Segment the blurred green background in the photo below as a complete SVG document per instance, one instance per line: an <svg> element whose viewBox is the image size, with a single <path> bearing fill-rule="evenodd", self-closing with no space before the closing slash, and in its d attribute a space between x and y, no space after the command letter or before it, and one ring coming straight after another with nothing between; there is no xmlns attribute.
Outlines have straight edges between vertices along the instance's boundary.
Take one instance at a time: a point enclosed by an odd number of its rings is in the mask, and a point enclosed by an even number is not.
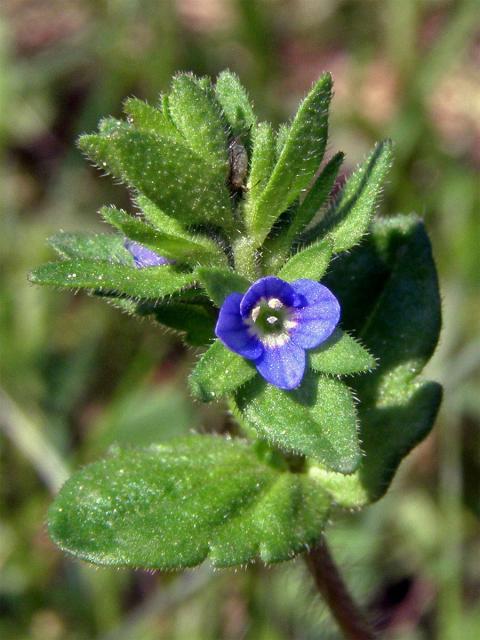
<svg viewBox="0 0 480 640"><path fill-rule="evenodd" d="M132 94L154 102L178 69L213 75L229 66L248 88L261 117L278 123L291 116L304 93L323 70L331 70L335 81L330 150L347 152L347 170L354 167L374 141L388 135L396 141L396 161L381 207L382 214L416 211L425 218L439 266L444 306L444 326L441 343L427 374L445 384L445 401L434 432L403 464L388 496L362 513L340 514L327 536L353 590L387 638L400 640L480 638L480 209L480 4L479 0L2 0L0 4L0 376L0 637L5 640L237 640L304 640L339 637L322 603L316 598L301 559L285 565L213 572L206 566L180 575L97 569L64 557L46 537L45 514L51 497L72 469L99 456L112 443L146 443L190 431L223 431L228 419L223 409L192 404L185 389L185 376L195 355L177 340L146 322L141 324L92 298L36 288L26 283L26 271L53 256L45 241L55 230L99 230L97 209L106 202L129 207L126 191L91 169L74 145L79 133L93 130L101 116L120 114L123 99Z"/></svg>

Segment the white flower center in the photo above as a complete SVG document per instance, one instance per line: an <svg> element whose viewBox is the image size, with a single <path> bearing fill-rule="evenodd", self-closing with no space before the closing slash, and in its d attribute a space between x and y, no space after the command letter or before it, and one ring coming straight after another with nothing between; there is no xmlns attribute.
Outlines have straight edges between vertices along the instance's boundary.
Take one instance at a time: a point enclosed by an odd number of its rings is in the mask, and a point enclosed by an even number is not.
<svg viewBox="0 0 480 640"><path fill-rule="evenodd" d="M278 298L268 298L262 297L252 309L249 317L246 321L249 326L249 331L250 335L255 335L266 347L273 348L282 346L290 340L290 332L298 323L294 309L288 307Z"/></svg>

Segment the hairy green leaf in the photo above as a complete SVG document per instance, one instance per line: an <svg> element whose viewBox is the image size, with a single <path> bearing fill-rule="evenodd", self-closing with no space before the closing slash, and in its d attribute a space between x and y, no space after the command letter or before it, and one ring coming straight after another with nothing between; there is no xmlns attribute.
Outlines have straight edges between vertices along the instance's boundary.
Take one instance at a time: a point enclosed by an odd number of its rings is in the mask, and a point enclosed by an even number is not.
<svg viewBox="0 0 480 640"><path fill-rule="evenodd" d="M132 261L131 254L124 248L124 238L118 235L110 234L98 234L78 232L74 233L60 232L49 238L49 243L61 257L67 259L80 258L88 260L104 261L114 263L131 265Z"/></svg>
<svg viewBox="0 0 480 640"><path fill-rule="evenodd" d="M310 246L303 250L291 256L278 273L278 277L287 281L291 281L302 278L314 280L320 280L325 273L328 267L332 253L333 243L327 236L327 238Z"/></svg>
<svg viewBox="0 0 480 640"><path fill-rule="evenodd" d="M440 331L440 303L437 278L429 241L422 224L415 216L399 216L375 223L371 238L366 245L354 250L348 260L348 266L357 266L357 296L339 295L347 319L354 317L353 310L355 306L365 314L358 333L366 346L377 357L379 365L373 373L356 379L353 383L359 399L360 437L365 455L358 471L344 482L339 476L321 469L314 472L339 503L349 507L358 506L378 499L385 493L402 458L427 435L433 424L441 399L441 386L417 377L432 354ZM346 266L334 264L330 279L341 283ZM368 305L357 305L358 296L368 296ZM371 282L381 283L373 288Z"/></svg>
<svg viewBox="0 0 480 640"><path fill-rule="evenodd" d="M251 226L253 222L252 216L255 216L255 207L259 197L263 191L270 178L275 162L275 141L272 126L268 123L262 122L257 125L252 134L252 155L249 176L247 185L246 216L246 220L247 226Z"/></svg>
<svg viewBox="0 0 480 640"><path fill-rule="evenodd" d="M181 238L190 237L184 226L177 220L168 215L163 211L153 202L141 193L136 196L136 203L141 210L143 216L147 222L160 231Z"/></svg>
<svg viewBox="0 0 480 640"><path fill-rule="evenodd" d="M108 134L113 133L126 124L120 120L116 118L110 117L104 117L99 121L98 128L99 132L103 134Z"/></svg>
<svg viewBox="0 0 480 640"><path fill-rule="evenodd" d="M192 74L180 74L174 78L169 99L170 114L177 127L182 133L190 148L200 157L206 161L225 179L228 172L228 142L220 105L217 101L210 83L204 87Z"/></svg>
<svg viewBox="0 0 480 640"><path fill-rule="evenodd" d="M289 130L289 134L283 148L271 177L251 216L250 228L259 245L264 240L272 226L277 219L310 183L323 157L328 135L328 108L331 97L332 80L330 74L325 74L314 86L300 106Z"/></svg>
<svg viewBox="0 0 480 640"><path fill-rule="evenodd" d="M363 381L359 379L356 385L359 394L363 400L361 411L362 423L362 438L367 456L361 472L362 482L368 485L370 495L376 497L384 491L402 457L426 435L432 426L441 398L441 389L438 384L420 381L417 377L435 349L441 326L441 309L437 277L429 240L422 223L414 217L390 219L377 227L378 244L388 243L388 236L401 230L403 242L391 258L391 272L387 282L360 334L367 347L378 357L380 365L376 372Z"/></svg>
<svg viewBox="0 0 480 640"><path fill-rule="evenodd" d="M348 388L337 379L332 379L307 371L300 387L294 391L286 392L266 383L258 377L243 387L236 395L236 404L243 420L257 431L258 435L284 450L311 457L321 462L330 469L344 473L352 473L358 466L361 458L356 425L356 412L352 396Z"/></svg>
<svg viewBox="0 0 480 640"><path fill-rule="evenodd" d="M247 134L256 123L256 117L250 102L246 91L235 74L229 71L222 71L218 77L216 82L215 89L216 97L222 108L226 118L234 136L241 136Z"/></svg>
<svg viewBox="0 0 480 640"><path fill-rule="evenodd" d="M362 443L362 450L367 454L360 467L354 474L347 476L329 470L313 463L310 472L315 479L337 504L346 508L358 508L378 500L385 494L402 459L428 435L434 423L442 397L442 386L435 382L418 380L403 386L402 395L390 400L390 406L364 407L360 403L360 436Z"/></svg>
<svg viewBox="0 0 480 640"><path fill-rule="evenodd" d="M281 228L275 230L275 234L267 239L264 245L264 262L269 270L277 271L279 265L283 265L301 231L311 222L315 215L326 201L330 193L345 155L341 152L334 155L325 166L306 195L302 203L295 206L291 206L287 216L283 213L275 226ZM306 243L299 242L297 247Z"/></svg>
<svg viewBox="0 0 480 640"><path fill-rule="evenodd" d="M130 297L152 299L158 299L180 290L194 282L194 276L190 273L183 273L168 265L141 269L126 265L77 259L45 264L35 269L28 275L31 283L54 286L76 290L81 289L89 289L97 292L122 294Z"/></svg>
<svg viewBox="0 0 480 640"><path fill-rule="evenodd" d="M216 340L201 357L190 376L189 381L193 395L204 402L216 400L230 394L249 380L256 374L255 366L250 362L226 348L220 341Z"/></svg>
<svg viewBox="0 0 480 640"><path fill-rule="evenodd" d="M124 233L127 237L144 245L167 258L193 265L205 263L210 264L226 264L226 257L217 244L208 238L199 235L191 236L185 233L181 236L158 230L136 217L128 214L124 211L111 206L101 208L101 214L104 219Z"/></svg>
<svg viewBox="0 0 480 640"><path fill-rule="evenodd" d="M157 108L152 106L145 102L136 98L128 98L124 104L124 111L127 116L130 123L138 130L142 132L155 133L173 138L181 139L181 135L172 122L169 115Z"/></svg>
<svg viewBox="0 0 480 640"><path fill-rule="evenodd" d="M360 373L373 370L376 366L376 360L358 341L347 333L337 328L329 339L316 349L309 351L309 360L311 368L318 372L333 375L348 375L356 373Z"/></svg>
<svg viewBox="0 0 480 640"><path fill-rule="evenodd" d="M376 375L376 379L382 379L386 372L397 374L400 366L404 371L406 380L411 380L419 374L433 353L438 340L441 324L440 299L436 271L431 252L431 245L422 222L414 216L399 216L378 222L375 230L374 241L379 249L383 250L388 257L390 273L383 289L361 330L360 336L365 343L380 360L381 366Z"/></svg>
<svg viewBox="0 0 480 640"><path fill-rule="evenodd" d="M224 182L210 165L180 141L148 132L141 132L124 125L108 135L85 135L80 138L79 145L86 154L102 168L110 168L116 177L121 178L149 198L170 216L186 224L190 224L210 222L229 229L233 223L229 195Z"/></svg>
<svg viewBox="0 0 480 640"><path fill-rule="evenodd" d="M78 557L96 564L164 569L179 568L197 565L208 557L215 566L227 566L246 563L260 557L265 563L287 560L314 542L321 533L328 515L330 500L318 484L304 474L294 474L278 470L260 461L249 446L239 441L229 441L215 436L192 436L142 450L134 449L119 450L105 460L89 465L66 482L49 511L49 533L59 547Z"/></svg>
<svg viewBox="0 0 480 640"><path fill-rule="evenodd" d="M367 231L373 217L386 176L392 163L393 147L391 140L385 140L375 146L371 154L357 170L349 177L337 199L317 226L307 232L306 238L318 238L327 234L334 239L334 253L345 251L358 243Z"/></svg>
<svg viewBox="0 0 480 640"><path fill-rule="evenodd" d="M278 159L282 152L288 138L291 125L287 123L281 123L278 129L276 137L276 158Z"/></svg>
<svg viewBox="0 0 480 640"><path fill-rule="evenodd" d="M311 222L322 206L326 203L327 199L333 188L345 155L340 151L331 158L322 170L305 197L303 201L296 211L296 213L288 232L290 241L293 242L296 236Z"/></svg>
<svg viewBox="0 0 480 640"><path fill-rule="evenodd" d="M116 178L126 179L119 153L114 150L112 142L119 134L120 132L127 133L132 130L130 126L122 121L111 118L106 118L101 121L99 127L99 133L91 134L83 134L78 138L77 143L80 150L104 173L111 174Z"/></svg>
<svg viewBox="0 0 480 640"><path fill-rule="evenodd" d="M220 307L223 303L225 299L230 293L237 292L242 293L246 291L251 283L244 277L230 270L212 267L199 267L195 273L197 278L204 287L208 295L215 304Z"/></svg>

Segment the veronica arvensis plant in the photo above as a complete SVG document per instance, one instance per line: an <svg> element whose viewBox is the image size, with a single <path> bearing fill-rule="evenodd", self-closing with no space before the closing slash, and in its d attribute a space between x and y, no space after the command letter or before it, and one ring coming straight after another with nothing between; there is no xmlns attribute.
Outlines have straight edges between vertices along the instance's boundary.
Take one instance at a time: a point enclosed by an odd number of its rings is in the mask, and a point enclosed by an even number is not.
<svg viewBox="0 0 480 640"><path fill-rule="evenodd" d="M374 214L392 158L392 143L382 141L348 179L335 199L329 198L344 156L340 152L324 163L332 78L324 74L301 104L293 121L275 132L268 123L258 122L244 90L233 73L223 72L213 86L209 80L182 73L173 79L171 92L154 107L133 98L125 101L126 122L109 118L100 122L99 133L81 136L79 146L92 161L129 187L138 215L106 206L100 213L116 234L57 234L51 241L61 260L35 269L31 282L91 291L127 312L150 318L179 332L187 343L205 349L189 378L192 395L203 401L225 401L245 436L237 439L194 435L140 449L120 449L71 476L48 512L50 536L66 552L94 563L164 569L194 566L207 558L216 566L243 564L259 558L268 563L285 560L310 548L308 562L344 631L351 637L369 637L369 631L348 628L355 616L333 589L322 533L333 508L361 508L383 496L401 460L430 430L441 399L440 385L422 379L420 373L435 348L441 323L437 281L430 245L421 220L409 214L375 220Z"/></svg>

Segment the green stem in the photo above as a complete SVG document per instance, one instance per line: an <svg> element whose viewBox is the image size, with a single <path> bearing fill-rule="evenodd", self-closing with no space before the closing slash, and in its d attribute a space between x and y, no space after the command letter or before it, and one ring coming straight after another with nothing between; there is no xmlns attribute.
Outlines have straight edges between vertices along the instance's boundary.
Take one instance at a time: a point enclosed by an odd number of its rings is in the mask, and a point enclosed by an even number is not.
<svg viewBox="0 0 480 640"><path fill-rule="evenodd" d="M318 543L306 554L305 559L316 584L318 590L326 602L332 615L343 633L345 638L349 640L373 640L377 637L369 623L352 598L340 574L323 536Z"/></svg>

